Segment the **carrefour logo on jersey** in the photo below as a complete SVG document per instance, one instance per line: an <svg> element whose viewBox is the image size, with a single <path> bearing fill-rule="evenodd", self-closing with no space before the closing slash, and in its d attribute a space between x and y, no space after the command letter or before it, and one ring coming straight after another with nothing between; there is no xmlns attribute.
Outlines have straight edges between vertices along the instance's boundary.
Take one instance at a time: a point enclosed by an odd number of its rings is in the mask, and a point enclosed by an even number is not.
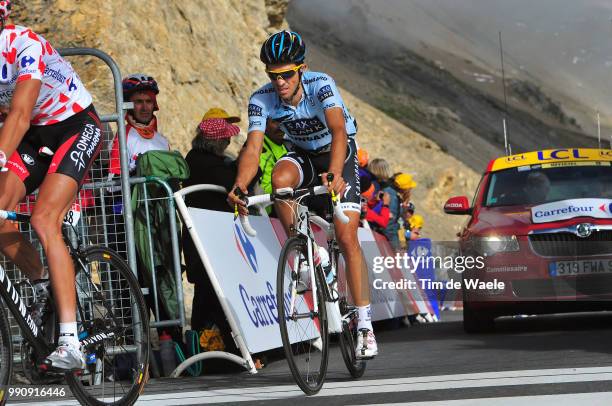
<svg viewBox="0 0 612 406"><path fill-rule="evenodd" d="M243 258L253 272L256 273L258 272L258 265L256 252L255 248L241 227L237 222L234 222L234 235L237 248Z"/></svg>
<svg viewBox="0 0 612 406"><path fill-rule="evenodd" d="M31 56L27 55L21 58L21 67L24 68L31 65L35 63L35 59Z"/></svg>

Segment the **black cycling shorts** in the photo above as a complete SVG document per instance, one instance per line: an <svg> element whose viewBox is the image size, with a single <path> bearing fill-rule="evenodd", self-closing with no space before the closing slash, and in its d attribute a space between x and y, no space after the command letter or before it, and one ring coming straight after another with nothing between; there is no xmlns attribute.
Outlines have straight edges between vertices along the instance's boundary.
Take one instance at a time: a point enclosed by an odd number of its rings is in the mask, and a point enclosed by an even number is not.
<svg viewBox="0 0 612 406"><path fill-rule="evenodd" d="M300 180L298 186L304 188L323 184L322 183L320 174L328 171L330 160L330 152L315 154L297 148L285 154L278 162L285 160L294 163L298 168L300 175ZM356 142L354 138L350 137L348 141L347 150L347 156L345 160L342 175L347 185L344 193L340 200L342 209L346 211L353 211L361 214L360 193L360 185Z"/></svg>
<svg viewBox="0 0 612 406"><path fill-rule="evenodd" d="M61 122L44 126L31 126L24 136L15 153L12 154L6 165L7 169L17 175L26 187L26 194L30 194L38 188L48 173L59 173L72 177L81 186L93 162L100 152L102 144L101 122L92 104L85 109ZM53 152L52 156L41 154L41 148L46 147Z"/></svg>

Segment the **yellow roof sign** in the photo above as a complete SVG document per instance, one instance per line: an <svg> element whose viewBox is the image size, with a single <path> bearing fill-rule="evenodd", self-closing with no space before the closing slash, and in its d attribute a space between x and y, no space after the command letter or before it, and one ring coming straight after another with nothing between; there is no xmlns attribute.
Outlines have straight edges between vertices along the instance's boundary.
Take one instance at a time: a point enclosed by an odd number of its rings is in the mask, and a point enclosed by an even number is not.
<svg viewBox="0 0 612 406"><path fill-rule="evenodd" d="M563 149L553 149L529 152L498 158L491 161L488 166L487 172L493 172L505 169L536 164L547 164L567 162L607 161L612 163L612 149L599 149L577 148L565 148Z"/></svg>

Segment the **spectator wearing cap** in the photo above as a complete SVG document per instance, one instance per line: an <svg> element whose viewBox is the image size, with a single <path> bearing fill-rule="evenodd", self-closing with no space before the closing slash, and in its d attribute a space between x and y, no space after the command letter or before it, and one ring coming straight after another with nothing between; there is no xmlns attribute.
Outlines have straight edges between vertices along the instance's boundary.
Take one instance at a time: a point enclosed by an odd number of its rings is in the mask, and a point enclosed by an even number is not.
<svg viewBox="0 0 612 406"><path fill-rule="evenodd" d="M234 124L240 122L240 118L237 116L231 116L223 109L218 107L214 107L207 110L203 117L202 121L209 119L223 119L229 123Z"/></svg>
<svg viewBox="0 0 612 406"><path fill-rule="evenodd" d="M208 118L202 120L197 126L195 135L192 141L192 149L187 153L186 160L190 169L190 178L184 182L185 186L200 184L213 184L222 186L226 188L231 188L236 175L236 166L225 158L225 152L230 143L231 138L241 132L239 127L222 118ZM229 211L224 194L209 192L200 192L187 196L191 207L199 207L203 205L212 210Z"/></svg>
<svg viewBox="0 0 612 406"><path fill-rule="evenodd" d="M390 219L384 233L393 248L397 251L401 248L398 234L399 228L399 221L401 214L401 207L402 203L410 202L411 190L418 185L413 179L411 175L404 173L398 173L393 179L391 184L383 189L383 191L389 194L390 198L388 206L390 211Z"/></svg>
<svg viewBox="0 0 612 406"><path fill-rule="evenodd" d="M421 232L424 225L424 218L420 215L417 214L410 217L408 224L409 224L409 231L406 231L406 240L416 240L421 238Z"/></svg>
<svg viewBox="0 0 612 406"><path fill-rule="evenodd" d="M232 186L237 172L235 162L226 160L224 154L232 138L241 132L239 127L229 122L227 118L207 118L202 120L195 129L195 135L192 141L192 149L187 153L186 160L190 169L190 178L184 182L184 187L199 184L210 184L222 186L229 190ZM196 249L188 232L184 226L183 231L183 247L187 270L187 277L189 282L194 283L194 293L192 311L191 326L193 330L199 331L205 328L209 328L212 323L218 326L227 350L236 352L231 335L231 330L225 318L224 313ZM190 207L229 212L231 211L225 199L225 194L214 192L197 192L186 195L186 204Z"/></svg>

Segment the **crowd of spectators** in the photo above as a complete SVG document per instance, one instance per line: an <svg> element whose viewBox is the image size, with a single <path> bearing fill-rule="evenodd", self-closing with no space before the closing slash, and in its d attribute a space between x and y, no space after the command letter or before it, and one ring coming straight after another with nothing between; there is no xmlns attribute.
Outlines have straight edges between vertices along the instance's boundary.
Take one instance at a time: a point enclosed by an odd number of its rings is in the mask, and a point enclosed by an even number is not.
<svg viewBox="0 0 612 406"><path fill-rule="evenodd" d="M418 185L410 174L402 172L392 174L389 163L384 158L376 158L369 161L369 154L363 149L359 149L358 154L360 185L361 189L362 225L371 229L385 236L395 251L407 248L407 241L414 240L421 238L421 231L424 225L424 220L422 216L415 213L415 205L411 200L412 190Z"/></svg>

